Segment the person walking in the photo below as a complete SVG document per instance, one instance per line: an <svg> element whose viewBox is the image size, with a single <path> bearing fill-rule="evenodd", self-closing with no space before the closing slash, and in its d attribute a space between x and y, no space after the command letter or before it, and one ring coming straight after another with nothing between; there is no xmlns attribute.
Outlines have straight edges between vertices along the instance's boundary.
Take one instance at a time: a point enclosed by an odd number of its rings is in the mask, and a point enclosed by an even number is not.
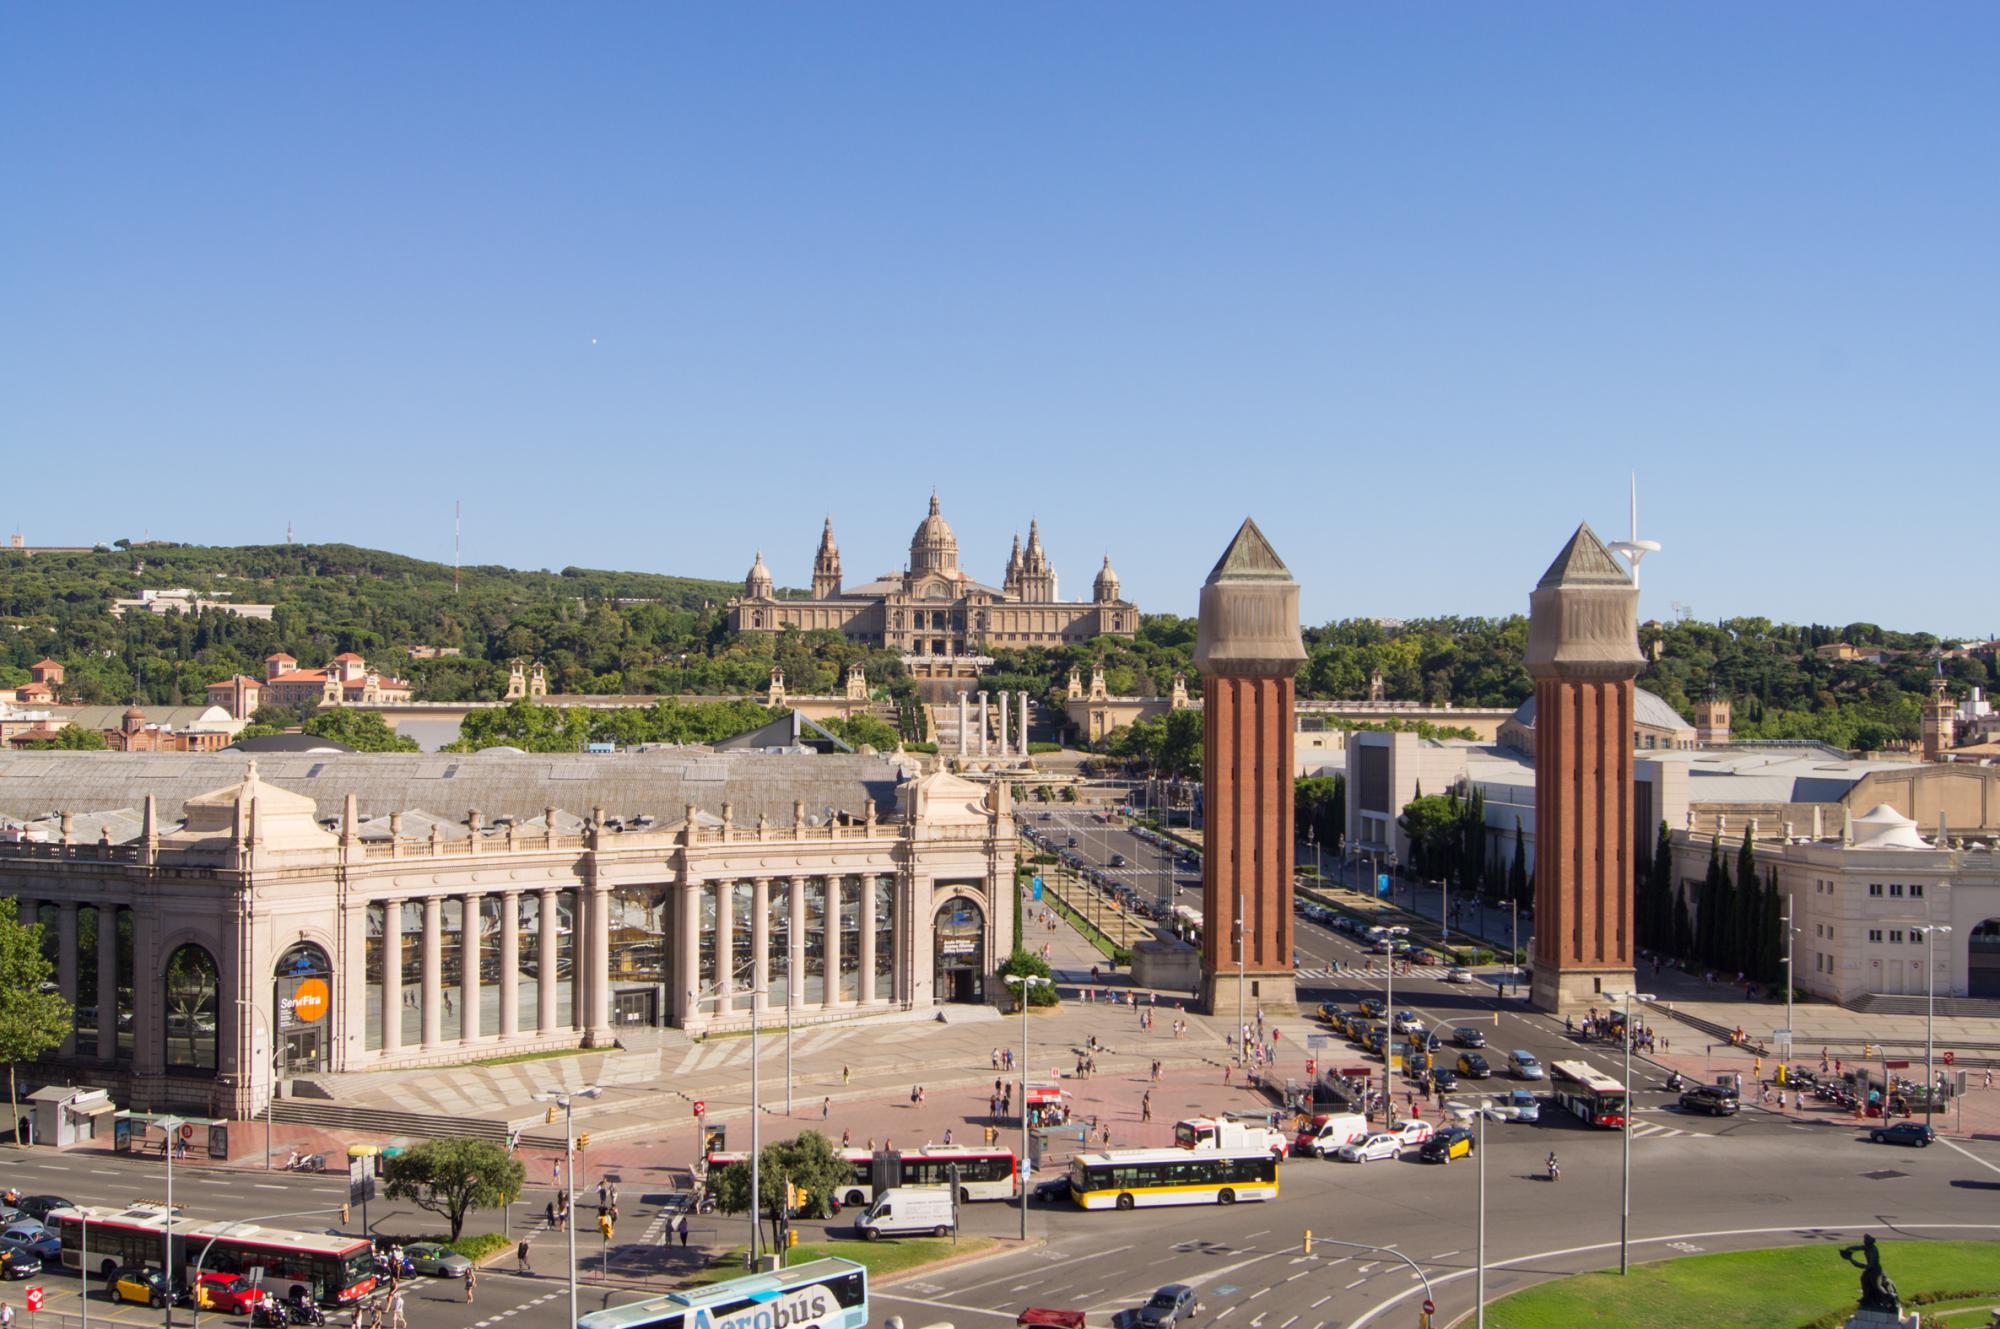
<svg viewBox="0 0 2000 1329"><path fill-rule="evenodd" d="M822 1122L830 1121L830 1096L823 1097L822 1114Z"/></svg>
<svg viewBox="0 0 2000 1329"><path fill-rule="evenodd" d="M679 1219L677 1227L677 1233L682 1249L687 1249L689 1242L689 1225L687 1217L684 1213Z"/></svg>
<svg viewBox="0 0 2000 1329"><path fill-rule="evenodd" d="M849 1085L851 1077L850 1067L844 1064L842 1068L841 1078L843 1086Z"/></svg>
<svg viewBox="0 0 2000 1329"><path fill-rule="evenodd" d="M470 1304L474 1302L476 1285L476 1265L468 1264L463 1276L465 1303Z"/></svg>
<svg viewBox="0 0 2000 1329"><path fill-rule="evenodd" d="M15 1311L10 1303L0 1300L0 1329L12 1329L15 1321Z"/></svg>
<svg viewBox="0 0 2000 1329"><path fill-rule="evenodd" d="M393 1289L388 1298L387 1314L388 1320L388 1329L408 1329L404 1312L404 1302L402 1290L398 1287Z"/></svg>
<svg viewBox="0 0 2000 1329"><path fill-rule="evenodd" d="M529 1241L524 1237L517 1246L517 1272L524 1274L531 1274Z"/></svg>
<svg viewBox="0 0 2000 1329"><path fill-rule="evenodd" d="M1147 1090L1142 1097L1142 1122L1150 1122L1152 1118L1151 1097L1151 1090Z"/></svg>

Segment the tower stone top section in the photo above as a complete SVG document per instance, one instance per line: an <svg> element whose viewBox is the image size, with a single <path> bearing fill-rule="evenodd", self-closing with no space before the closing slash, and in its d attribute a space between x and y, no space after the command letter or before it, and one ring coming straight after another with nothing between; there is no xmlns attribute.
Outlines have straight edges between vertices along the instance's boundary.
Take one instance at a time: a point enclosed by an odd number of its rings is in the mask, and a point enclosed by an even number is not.
<svg viewBox="0 0 2000 1329"><path fill-rule="evenodd" d="M941 514L938 496L933 493L928 514L915 533L910 548L910 573L920 576L929 573L938 573L954 577L958 575L958 547L954 532Z"/></svg>
<svg viewBox="0 0 2000 1329"><path fill-rule="evenodd" d="M1203 675L1226 675L1291 677L1307 656L1300 631L1299 586L1253 519L1247 517L1201 588L1194 663Z"/></svg>
<svg viewBox="0 0 2000 1329"><path fill-rule="evenodd" d="M838 596L842 577L839 552L835 540L829 514L826 518L820 545L815 556L813 572L813 594L816 599L825 599Z"/></svg>
<svg viewBox="0 0 2000 1329"><path fill-rule="evenodd" d="M1646 661L1636 636L1638 592L1630 576L1586 522L1577 529L1531 593L1530 629L1525 664L1536 679L1635 677Z"/></svg>
<svg viewBox="0 0 2000 1329"><path fill-rule="evenodd" d="M745 597L751 599L770 599L773 595L773 578L762 557L761 550L758 550L752 567L745 579Z"/></svg>

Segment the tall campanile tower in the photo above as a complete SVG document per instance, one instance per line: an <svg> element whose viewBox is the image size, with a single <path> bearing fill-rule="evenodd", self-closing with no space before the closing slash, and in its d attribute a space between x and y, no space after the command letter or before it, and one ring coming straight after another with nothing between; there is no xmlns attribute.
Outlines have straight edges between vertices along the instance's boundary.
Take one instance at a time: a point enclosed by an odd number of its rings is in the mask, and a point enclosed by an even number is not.
<svg viewBox="0 0 2000 1329"><path fill-rule="evenodd" d="M1645 662L1636 637L1637 590L1627 572L1586 523L1580 526L1532 592L1526 665L1536 685L1535 941L1532 998L1536 1008L1559 1013L1606 1007L1602 993L1633 990L1634 837L1633 752L1634 679Z"/></svg>
<svg viewBox="0 0 2000 1329"><path fill-rule="evenodd" d="M1247 518L1201 588L1195 662L1203 677L1205 850L1203 860L1202 1002L1211 1015L1296 1013L1292 944L1294 675L1306 656L1299 628L1299 586L1254 522Z"/></svg>

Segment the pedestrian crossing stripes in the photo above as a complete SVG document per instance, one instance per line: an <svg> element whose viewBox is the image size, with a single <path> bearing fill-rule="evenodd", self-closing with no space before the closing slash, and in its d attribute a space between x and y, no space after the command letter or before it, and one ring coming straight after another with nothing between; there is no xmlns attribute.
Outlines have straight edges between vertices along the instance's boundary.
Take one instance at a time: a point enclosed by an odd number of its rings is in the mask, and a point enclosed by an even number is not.
<svg viewBox="0 0 2000 1329"><path fill-rule="evenodd" d="M1337 972L1329 966L1298 967L1294 972L1297 979L1331 979L1335 977L1380 977L1383 971L1379 968L1371 974L1365 967L1344 966ZM1422 965L1408 971L1398 971L1397 977L1422 977L1442 980L1448 971L1448 966L1432 965Z"/></svg>

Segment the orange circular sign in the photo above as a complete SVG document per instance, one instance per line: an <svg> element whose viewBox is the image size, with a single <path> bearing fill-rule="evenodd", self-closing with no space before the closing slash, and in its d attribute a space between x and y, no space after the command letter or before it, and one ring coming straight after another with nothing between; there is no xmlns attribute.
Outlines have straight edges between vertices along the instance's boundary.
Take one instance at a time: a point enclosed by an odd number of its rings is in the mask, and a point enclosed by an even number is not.
<svg viewBox="0 0 2000 1329"><path fill-rule="evenodd" d="M330 994L326 982L318 978L307 978L300 983L293 997L293 1015L296 1020L307 1023L318 1021L326 1016L329 1008Z"/></svg>

